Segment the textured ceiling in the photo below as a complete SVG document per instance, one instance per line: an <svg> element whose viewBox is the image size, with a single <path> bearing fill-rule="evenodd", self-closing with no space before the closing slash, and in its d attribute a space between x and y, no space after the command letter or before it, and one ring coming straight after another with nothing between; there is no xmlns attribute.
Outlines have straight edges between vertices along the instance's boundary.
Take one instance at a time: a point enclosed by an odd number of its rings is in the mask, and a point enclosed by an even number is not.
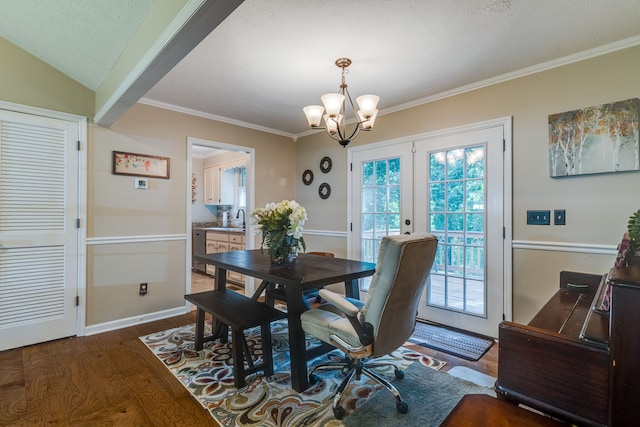
<svg viewBox="0 0 640 427"><path fill-rule="evenodd" d="M301 107L318 103L321 94L338 90L340 71L333 62L344 55L354 60L347 79L352 96L368 93L380 94L380 113L394 111L454 93L640 43L640 0L415 0L246 0L207 37L145 95L143 101L288 135L301 135L308 131ZM152 0L0 0L0 34L93 90L99 85L126 43L153 4Z"/></svg>
<svg viewBox="0 0 640 427"><path fill-rule="evenodd" d="M400 108L455 89L622 40L640 35L640 0L371 0L367 2L352 0L295 1L289 0L246 0L192 52L147 93L146 98L238 120L292 134L300 134L308 130L301 108L309 104L318 104L321 93L337 91L341 72L333 63L337 58L345 56L353 60L347 80L352 96L373 92L381 97L379 108L384 112Z"/></svg>

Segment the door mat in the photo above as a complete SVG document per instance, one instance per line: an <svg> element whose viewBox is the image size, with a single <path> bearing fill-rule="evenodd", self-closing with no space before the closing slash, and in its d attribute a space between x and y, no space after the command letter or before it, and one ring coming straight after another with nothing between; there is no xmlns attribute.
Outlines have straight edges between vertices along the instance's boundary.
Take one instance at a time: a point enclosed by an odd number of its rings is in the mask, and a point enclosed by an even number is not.
<svg viewBox="0 0 640 427"><path fill-rule="evenodd" d="M492 339L487 339L465 334L432 324L417 322L414 332L409 341L416 344L429 348L437 350L472 361L477 361L490 349L494 342Z"/></svg>

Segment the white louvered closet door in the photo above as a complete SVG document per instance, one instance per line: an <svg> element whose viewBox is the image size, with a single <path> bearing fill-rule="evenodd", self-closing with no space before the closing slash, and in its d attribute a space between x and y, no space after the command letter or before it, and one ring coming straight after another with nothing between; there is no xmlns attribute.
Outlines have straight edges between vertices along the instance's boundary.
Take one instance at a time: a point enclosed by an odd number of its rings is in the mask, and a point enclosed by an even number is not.
<svg viewBox="0 0 640 427"><path fill-rule="evenodd" d="M0 110L0 351L77 334L77 315L76 298L78 287L78 232L75 224L78 213L78 123Z"/></svg>

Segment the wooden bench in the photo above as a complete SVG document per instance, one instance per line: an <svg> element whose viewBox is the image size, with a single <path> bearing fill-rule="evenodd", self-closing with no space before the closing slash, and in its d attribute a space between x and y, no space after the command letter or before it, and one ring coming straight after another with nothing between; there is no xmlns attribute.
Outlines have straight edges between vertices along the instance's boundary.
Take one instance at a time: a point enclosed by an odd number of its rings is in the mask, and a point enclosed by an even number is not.
<svg viewBox="0 0 640 427"><path fill-rule="evenodd" d="M204 343L220 338L222 342L227 342L228 336L227 328L231 328L232 334L232 349L234 380L237 389L246 386L245 376L249 374L262 370L265 376L273 375L273 365L270 323L276 320L286 318L287 314L271 307L230 290L220 291L215 290L183 296L185 299L195 305L197 309L196 318L196 335L195 346L198 351L202 350ZM262 364L255 365L244 335L243 331L260 325L262 342ZM212 335L204 338L204 332L205 312L213 315ZM245 358L249 367L245 369Z"/></svg>

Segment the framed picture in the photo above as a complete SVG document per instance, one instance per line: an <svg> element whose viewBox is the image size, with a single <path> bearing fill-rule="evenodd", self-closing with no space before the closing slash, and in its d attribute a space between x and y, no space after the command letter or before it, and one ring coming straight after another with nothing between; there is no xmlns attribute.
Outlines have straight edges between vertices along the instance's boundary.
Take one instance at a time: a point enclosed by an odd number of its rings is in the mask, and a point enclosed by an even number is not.
<svg viewBox="0 0 640 427"><path fill-rule="evenodd" d="M549 172L551 177L557 177L640 170L640 153L638 127L640 99L636 98L549 115Z"/></svg>
<svg viewBox="0 0 640 427"><path fill-rule="evenodd" d="M133 153L113 151L113 174L169 179L170 175L170 158L166 157L157 156Z"/></svg>

